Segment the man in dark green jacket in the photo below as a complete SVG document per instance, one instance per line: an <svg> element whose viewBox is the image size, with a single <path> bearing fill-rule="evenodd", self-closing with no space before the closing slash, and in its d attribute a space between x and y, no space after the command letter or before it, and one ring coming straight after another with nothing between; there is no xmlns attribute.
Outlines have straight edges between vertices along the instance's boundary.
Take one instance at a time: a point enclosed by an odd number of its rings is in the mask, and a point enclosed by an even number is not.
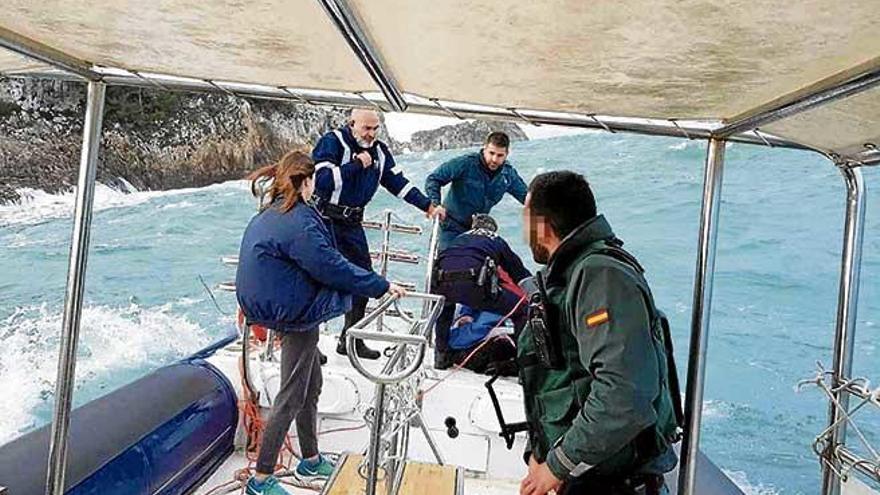
<svg viewBox="0 0 880 495"><path fill-rule="evenodd" d="M442 221L439 246L441 250L450 244L458 235L471 229L471 220L474 214L489 214L491 209L508 193L515 197L520 203L524 202L527 189L526 184L507 160L510 144L509 136L502 132L492 132L488 136L482 149L478 152L467 153L442 164L427 177L425 187L426 194L433 204L441 205L441 188L451 183L450 189L443 204L445 211L441 216Z"/></svg>
<svg viewBox="0 0 880 495"><path fill-rule="evenodd" d="M522 481L520 495L544 495L551 489L563 494L597 493L617 495L643 493L650 495L667 493L662 475L674 468L677 459L670 445L677 440L678 431L670 385L662 321L638 262L624 250L603 216L596 214L595 199L584 177L572 172L551 172L537 176L531 184L523 213L534 261L547 266L535 277L539 288L530 299L529 323L518 338L518 359L529 427L528 475Z"/></svg>

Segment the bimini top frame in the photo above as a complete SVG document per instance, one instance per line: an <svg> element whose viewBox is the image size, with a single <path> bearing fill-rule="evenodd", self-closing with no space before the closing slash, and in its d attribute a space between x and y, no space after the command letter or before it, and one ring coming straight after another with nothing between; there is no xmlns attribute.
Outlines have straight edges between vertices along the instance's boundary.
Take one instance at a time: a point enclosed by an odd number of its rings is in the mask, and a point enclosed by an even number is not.
<svg viewBox="0 0 880 495"><path fill-rule="evenodd" d="M789 95L738 116L733 121L641 118L492 106L427 97L405 92L397 84L361 27L356 16L343 0L321 0L321 3L381 92L351 92L246 83L207 78L194 78L171 74L155 73L127 68L94 65L0 26L0 46L44 63L50 67L23 68L1 73L6 77L19 77L101 81L109 85L157 88L176 91L211 92L245 97L344 107L370 106L387 111L400 111L457 117L517 121L533 125L544 124L588 128L606 131L707 140L716 136L732 142L817 151L836 161L845 159L853 163L872 164L880 161L880 151L874 143L866 143L860 153L844 157L832 150L820 148L762 131L759 127L874 88L880 81L880 64L866 64L843 79L838 75L816 84L811 91Z"/></svg>

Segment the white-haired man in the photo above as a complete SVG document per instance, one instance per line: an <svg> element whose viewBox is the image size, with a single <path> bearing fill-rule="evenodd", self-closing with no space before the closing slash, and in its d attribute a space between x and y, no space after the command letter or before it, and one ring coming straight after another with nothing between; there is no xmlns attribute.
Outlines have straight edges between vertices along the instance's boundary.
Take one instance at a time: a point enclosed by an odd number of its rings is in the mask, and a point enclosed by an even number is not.
<svg viewBox="0 0 880 495"><path fill-rule="evenodd" d="M376 138L381 124L377 111L356 109L351 112L349 122L341 128L327 133L319 140L312 153L316 165L315 180L316 205L326 219L335 236L339 251L351 262L371 271L372 265L365 233L361 225L364 209L374 195L380 185L391 193L423 211L430 217L437 215L444 219L446 213L443 207L432 203L425 195L408 180L397 166L387 145ZM337 347L337 353L345 354L345 331L365 316L367 299L354 296L351 310L346 314L344 326ZM357 352L360 357L377 360L379 352L370 349L361 341L357 341Z"/></svg>

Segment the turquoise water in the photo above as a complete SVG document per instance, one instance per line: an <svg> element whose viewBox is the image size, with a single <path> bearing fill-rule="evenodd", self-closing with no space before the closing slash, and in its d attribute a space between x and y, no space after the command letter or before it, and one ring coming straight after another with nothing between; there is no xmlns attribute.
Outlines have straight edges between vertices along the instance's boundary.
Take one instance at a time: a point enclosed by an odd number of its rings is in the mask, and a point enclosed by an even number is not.
<svg viewBox="0 0 880 495"><path fill-rule="evenodd" d="M736 145L728 149L720 227L702 446L709 456L751 493L818 494L819 467L809 445L825 424L826 404L817 390L794 391L797 381L815 375L817 361L830 365L842 230L844 187L837 171L821 157L809 153ZM234 182L193 190L123 194L99 187L93 224L75 400L78 405L106 393L159 366L191 353L227 332L232 319L215 308L198 278L202 276L209 286L233 279L234 271L221 265L220 256L237 253L241 232L255 208L244 183ZM516 144L512 160L527 180L539 171L569 167L587 175L597 195L599 208L646 268L659 305L671 315L682 376L685 364L702 181L704 144L679 140L600 134L588 134ZM44 423L50 416L71 223L72 195L52 196L30 191L31 200L24 205L0 207L0 347L0 444ZM876 277L880 271L880 228L869 196L855 374L880 379L875 336L880 315ZM530 259L521 235L519 205L508 197L495 209L502 231L525 258ZM419 185L434 166L457 153L448 151L399 157L398 162ZM373 203L375 215L390 206L404 221L428 225L421 213L381 191ZM397 279L420 280L422 267L394 267ZM235 309L233 296L216 292L219 309L229 314ZM424 251L427 237L401 239L403 247ZM876 442L880 428L877 412L864 418ZM869 190L879 174L865 170Z"/></svg>

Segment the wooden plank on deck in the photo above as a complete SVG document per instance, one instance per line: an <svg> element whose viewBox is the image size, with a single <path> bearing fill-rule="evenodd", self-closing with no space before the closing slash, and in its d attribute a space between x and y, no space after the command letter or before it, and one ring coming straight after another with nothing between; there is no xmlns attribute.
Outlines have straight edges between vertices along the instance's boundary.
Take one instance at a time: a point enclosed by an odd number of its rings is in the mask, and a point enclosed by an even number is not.
<svg viewBox="0 0 880 495"><path fill-rule="evenodd" d="M444 466L409 461L406 465L398 495L455 495L457 470L456 466ZM326 486L323 495L364 495L366 482L358 472L358 468L363 459L362 455L348 453L331 486ZM385 494L385 480L380 480L377 487L377 493Z"/></svg>

